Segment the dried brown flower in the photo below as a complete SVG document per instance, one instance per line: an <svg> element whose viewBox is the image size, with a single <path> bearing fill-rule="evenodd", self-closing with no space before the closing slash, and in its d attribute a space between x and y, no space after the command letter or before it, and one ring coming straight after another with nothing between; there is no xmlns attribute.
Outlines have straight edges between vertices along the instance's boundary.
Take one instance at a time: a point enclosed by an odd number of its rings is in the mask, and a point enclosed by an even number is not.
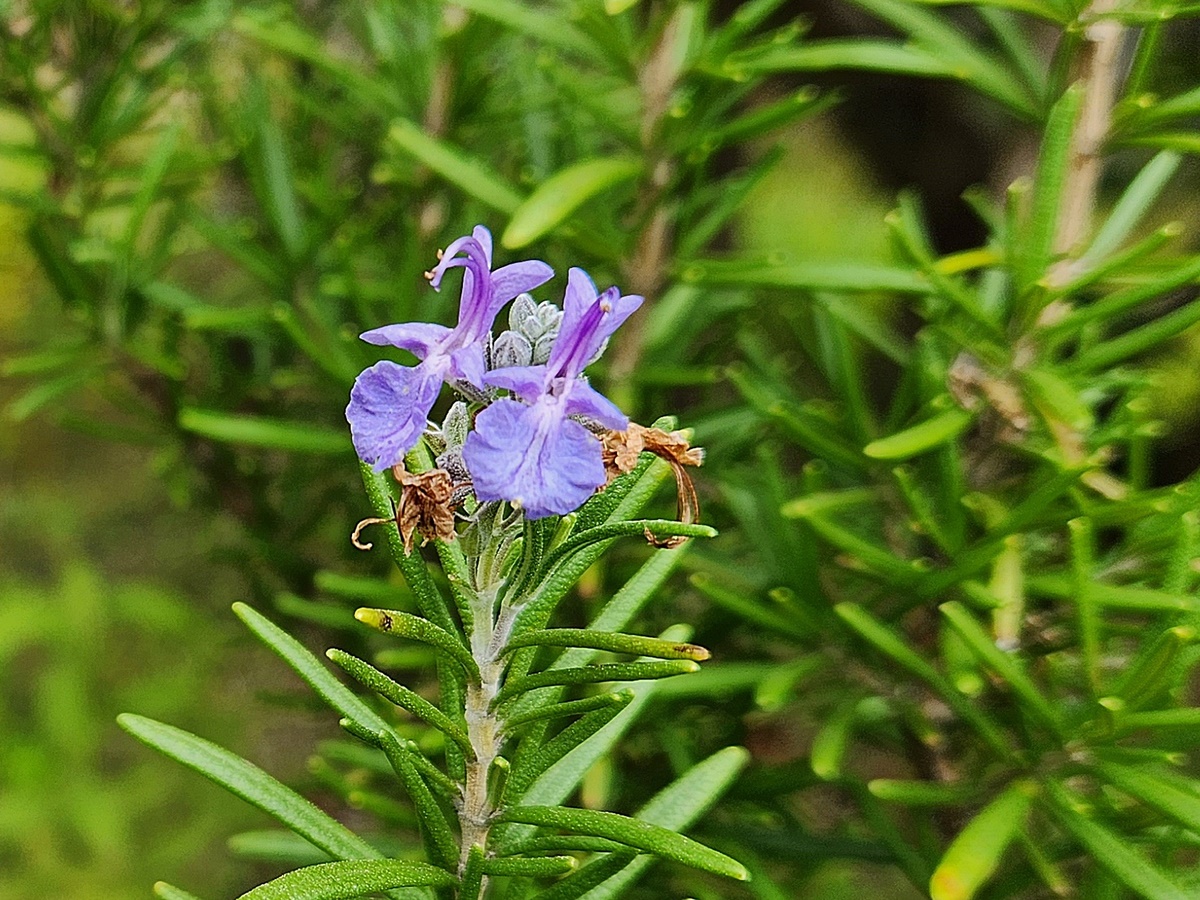
<svg viewBox="0 0 1200 900"><path fill-rule="evenodd" d="M668 462L672 467L676 479L678 499L677 519L684 524L692 524L698 521L700 512L698 499L693 482L683 467L701 465L705 455L701 448L693 448L684 434L679 431L668 432L631 422L625 431L608 431L602 437L603 457L610 484L619 475L632 471L636 466L641 452L651 452ZM661 539L646 531L646 538L650 543L660 547L677 547L688 539L680 536Z"/></svg>
<svg viewBox="0 0 1200 900"><path fill-rule="evenodd" d="M360 549L371 549L372 543L360 543L359 536L364 528L373 524L394 523L400 533L406 553L411 553L414 545L414 535L419 534L423 540L434 539L449 541L456 537L454 510L461 503L462 491L456 491L457 486L448 471L440 468L417 474L409 473L401 464L392 468L393 475L401 486L401 496L393 518L367 518L358 523L350 540Z"/></svg>

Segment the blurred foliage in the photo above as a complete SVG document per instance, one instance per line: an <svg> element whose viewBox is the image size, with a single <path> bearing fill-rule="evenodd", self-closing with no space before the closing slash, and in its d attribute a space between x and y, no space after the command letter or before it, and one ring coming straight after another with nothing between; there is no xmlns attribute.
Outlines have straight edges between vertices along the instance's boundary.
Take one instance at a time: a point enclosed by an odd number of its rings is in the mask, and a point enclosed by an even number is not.
<svg viewBox="0 0 1200 900"><path fill-rule="evenodd" d="M926 892L936 871L948 896L1188 896L1200 791L1180 753L1194 742L1196 455L1195 235L1160 226L1195 219L1196 60L1194 6L1129 2L1116 8L1131 69L1118 88L1094 225L1068 247L1057 244L1079 97L1068 90L1098 8L1060 0L1020 0L945 11L936 3L866 0L817 6L813 31L788 3L518 2L211 3L9 3L0 48L1 226L27 228L28 249L66 315L38 309L47 326L3 367L24 388L6 409L19 422L39 416L151 447L163 486L180 502L233 515L244 528L227 553L255 577L254 593L290 613L332 625L364 590L404 592L391 581L345 582L346 526L364 512L340 413L352 376L375 356L354 335L384 322L447 317L447 301L420 289L439 242L480 220L559 267L568 258L651 298L638 332L610 351L610 390L644 419L677 412L711 451L700 488L724 538L690 557L691 585L677 600L719 662L655 695L672 704L585 779L589 803L637 807L665 768L676 775L729 740L743 740L756 762L702 832L760 866L747 890L761 898L844 892ZM633 566L633 552L585 580L578 618ZM5 255L7 317L29 301L28 260ZM917 186L879 227L893 187ZM670 887L702 898L727 889L686 881ZM644 612L644 632L676 616ZM983 181L963 205L946 200Z"/></svg>

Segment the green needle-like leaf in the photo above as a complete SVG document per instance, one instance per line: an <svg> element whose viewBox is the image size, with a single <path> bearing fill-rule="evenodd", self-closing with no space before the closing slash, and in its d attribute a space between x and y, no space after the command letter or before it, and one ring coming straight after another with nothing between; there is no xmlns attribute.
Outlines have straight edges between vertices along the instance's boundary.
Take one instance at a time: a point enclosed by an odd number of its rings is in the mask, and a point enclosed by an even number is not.
<svg viewBox="0 0 1200 900"><path fill-rule="evenodd" d="M459 850L458 843L445 818L443 811L417 769L412 753L404 746L396 736L387 732L381 732L379 736L380 744L393 768L409 795L418 814L429 857L449 869L457 865Z"/></svg>
<svg viewBox="0 0 1200 900"><path fill-rule="evenodd" d="M546 878L557 878L572 872L577 866L576 858L569 856L558 856L556 857L535 857L531 858L513 857L489 858L482 861L481 868L482 874L496 876Z"/></svg>
<svg viewBox="0 0 1200 900"><path fill-rule="evenodd" d="M931 900L970 900L994 873L1005 850L1023 827L1032 803L1034 790L1030 784L1014 783L975 816L950 844L933 874L930 883Z"/></svg>
<svg viewBox="0 0 1200 900"><path fill-rule="evenodd" d="M373 733L392 730L390 726L359 698L334 677L324 665L296 640L250 607L241 603L235 603L232 610L251 630L254 634L276 653L336 711Z"/></svg>
<svg viewBox="0 0 1200 900"><path fill-rule="evenodd" d="M318 454L339 454L352 452L349 434L343 430L326 429L312 423L291 422L275 419L230 414L186 406L179 412L177 423L181 429L215 441L297 453Z"/></svg>
<svg viewBox="0 0 1200 900"><path fill-rule="evenodd" d="M716 753L692 767L669 786L658 793L638 811L637 818L642 821L679 831L687 830L716 803L743 770L749 759L749 753L742 747L728 747ZM624 895L626 891L654 862L653 857L639 856L587 895L589 900L613 900Z"/></svg>
<svg viewBox="0 0 1200 900"><path fill-rule="evenodd" d="M524 692L548 686L632 681L663 678L696 672L700 668L697 663L689 659L652 662L609 663L596 665L548 670L516 678L506 683L493 702L498 705Z"/></svg>
<svg viewBox="0 0 1200 900"><path fill-rule="evenodd" d="M890 460L904 460L929 451L953 440L967 428L974 419L973 414L954 406L934 416L893 435L873 441L863 448L863 454L873 459Z"/></svg>
<svg viewBox="0 0 1200 900"><path fill-rule="evenodd" d="M424 619L401 611L361 608L355 611L355 619L384 633L408 638L431 645L445 653L461 665L474 682L479 683L480 675L478 665L469 651L459 638Z"/></svg>
<svg viewBox="0 0 1200 900"><path fill-rule="evenodd" d="M1180 165L1183 156L1175 152L1163 151L1155 156L1130 183L1104 221L1092 242L1078 260L1079 267L1089 268L1117 249L1142 219L1150 207L1158 198Z"/></svg>
<svg viewBox="0 0 1200 900"><path fill-rule="evenodd" d="M453 145L431 136L415 124L398 118L389 129L388 138L392 145L415 158L469 195L497 211L510 215L518 209L522 201L522 195L483 161L471 157Z"/></svg>
<svg viewBox="0 0 1200 900"><path fill-rule="evenodd" d="M1028 709L1057 734L1063 734L1063 726L1060 718L1052 704L1037 687L1016 658L998 648L994 639L988 635L966 608L957 602L943 603L939 608L955 632L959 634L978 661L989 668L1009 685L1013 691L1021 697Z"/></svg>
<svg viewBox="0 0 1200 900"><path fill-rule="evenodd" d="M517 806L503 811L498 820L560 829L610 839L701 870L741 880L749 879L748 872L741 864L727 856L666 828L614 813L558 807Z"/></svg>
<svg viewBox="0 0 1200 900"><path fill-rule="evenodd" d="M445 871L423 863L398 860L355 860L326 863L307 867L287 873L242 895L238 900L350 900L370 893L402 887L420 886L447 887L457 883L457 878Z"/></svg>
<svg viewBox="0 0 1200 900"><path fill-rule="evenodd" d="M538 239L562 223L573 213L595 197L622 183L638 176L642 169L642 160L634 158L601 158L581 161L573 164L549 177L530 194L515 211L501 239L502 246L511 249L518 249Z"/></svg>
<svg viewBox="0 0 1200 900"><path fill-rule="evenodd" d="M153 889L156 896L162 900L200 900L196 896L164 882L159 882L154 885Z"/></svg>
<svg viewBox="0 0 1200 900"><path fill-rule="evenodd" d="M474 753L464 728L431 703L369 664L341 650L329 649L326 654L329 659L366 687L378 693L392 703L408 711L444 733L458 744L466 756L473 757Z"/></svg>
<svg viewBox="0 0 1200 900"><path fill-rule="evenodd" d="M707 649L693 644L668 642L644 636L583 629L548 629L518 635L509 641L505 652L528 646L545 646L586 648L663 659L682 659L700 661L708 659L711 655Z"/></svg>
<svg viewBox="0 0 1200 900"><path fill-rule="evenodd" d="M382 855L366 842L315 806L249 762L218 746L187 732L140 716L124 714L117 718L121 727L141 741L193 769L272 816L321 849L338 859L377 859Z"/></svg>
<svg viewBox="0 0 1200 900"><path fill-rule="evenodd" d="M1081 811L1079 803L1068 790L1052 780L1045 785L1050 807L1060 825L1086 849L1100 866L1106 869L1115 879L1146 900L1186 900L1195 893L1179 886L1160 868L1135 850L1126 839L1115 834L1106 827L1089 818Z"/></svg>
<svg viewBox="0 0 1200 900"><path fill-rule="evenodd" d="M1144 766L1135 767L1109 762L1101 762L1096 765L1096 772L1111 784L1130 796L1176 821L1191 831L1200 831L1200 784L1192 780L1195 789L1191 791L1181 789L1173 782L1157 776L1153 771Z"/></svg>

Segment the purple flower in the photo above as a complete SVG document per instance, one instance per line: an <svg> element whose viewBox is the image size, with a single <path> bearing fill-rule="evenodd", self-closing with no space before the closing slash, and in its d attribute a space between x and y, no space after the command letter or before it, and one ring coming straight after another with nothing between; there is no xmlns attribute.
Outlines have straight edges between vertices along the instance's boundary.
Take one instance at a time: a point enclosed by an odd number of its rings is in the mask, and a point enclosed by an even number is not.
<svg viewBox="0 0 1200 900"><path fill-rule="evenodd" d="M621 296L614 286L598 296L595 286L583 269L570 269L561 327L546 365L498 369L484 375L486 385L506 389L522 401L500 398L479 414L465 444L464 457L479 501L507 500L521 506L530 519L577 510L606 479L599 439L572 417L581 416L609 429L624 430L629 422L623 413L579 375L599 355L607 338L643 303L641 296Z"/></svg>
<svg viewBox="0 0 1200 900"><path fill-rule="evenodd" d="M446 249L433 271L425 274L436 291L447 268L464 267L458 325L453 328L427 323L394 324L366 332L360 337L368 343L393 346L412 352L421 362L412 368L389 361L380 362L361 373L354 383L346 413L357 454L379 472L396 464L417 443L443 382L470 385L480 391L484 390L485 354L493 321L501 308L515 297L548 281L554 272L541 261L523 261L491 271L491 232L478 225L470 236L457 239Z"/></svg>

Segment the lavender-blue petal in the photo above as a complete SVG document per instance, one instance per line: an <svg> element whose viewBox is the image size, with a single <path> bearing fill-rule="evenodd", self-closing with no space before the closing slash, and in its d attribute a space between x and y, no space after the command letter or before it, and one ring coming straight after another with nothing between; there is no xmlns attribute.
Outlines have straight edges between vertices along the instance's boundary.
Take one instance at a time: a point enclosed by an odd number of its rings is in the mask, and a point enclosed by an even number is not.
<svg viewBox="0 0 1200 900"><path fill-rule="evenodd" d="M489 229L481 224L474 227L471 236L478 242L482 249L488 266L490 268L492 259L493 241L491 233Z"/></svg>
<svg viewBox="0 0 1200 900"><path fill-rule="evenodd" d="M486 371L486 360L484 347L482 342L476 342L451 352L448 374L449 379L464 381L482 391L485 387L484 378Z"/></svg>
<svg viewBox="0 0 1200 900"><path fill-rule="evenodd" d="M491 273L492 289L490 311L493 318L504 305L521 294L534 289L550 280L554 273L552 268L544 262L536 260L528 260L504 266Z"/></svg>
<svg viewBox="0 0 1200 900"><path fill-rule="evenodd" d="M367 331L360 335L361 340L374 345L387 345L410 351L420 359L424 359L452 330L442 325L425 323L402 323L385 326Z"/></svg>
<svg viewBox="0 0 1200 900"><path fill-rule="evenodd" d="M485 375L484 381L489 386L507 390L529 403L533 403L544 393L547 370L545 365L510 367L492 370Z"/></svg>
<svg viewBox="0 0 1200 900"><path fill-rule="evenodd" d="M560 327L560 333L577 331L587 309L597 300L598 292L593 281L586 271L577 267L571 267L568 273L568 283L564 293L563 308L564 313Z"/></svg>
<svg viewBox="0 0 1200 900"><path fill-rule="evenodd" d="M628 418L614 403L590 386L585 379L579 378L570 387L566 407L567 415L578 415L594 420L606 428L622 431L628 428Z"/></svg>
<svg viewBox="0 0 1200 900"><path fill-rule="evenodd" d="M505 500L521 505L529 519L566 514L580 507L606 480L599 440L575 421L556 416L554 408L541 404L530 406L506 399L494 402L476 417L475 429L468 436L464 451L464 457L478 499L483 502Z"/></svg>
<svg viewBox="0 0 1200 900"><path fill-rule="evenodd" d="M427 418L441 388L441 377L422 366L404 367L390 361L382 361L362 372L355 381L346 413L357 455L377 472L389 468L401 460L406 452L415 446L426 425Z"/></svg>

